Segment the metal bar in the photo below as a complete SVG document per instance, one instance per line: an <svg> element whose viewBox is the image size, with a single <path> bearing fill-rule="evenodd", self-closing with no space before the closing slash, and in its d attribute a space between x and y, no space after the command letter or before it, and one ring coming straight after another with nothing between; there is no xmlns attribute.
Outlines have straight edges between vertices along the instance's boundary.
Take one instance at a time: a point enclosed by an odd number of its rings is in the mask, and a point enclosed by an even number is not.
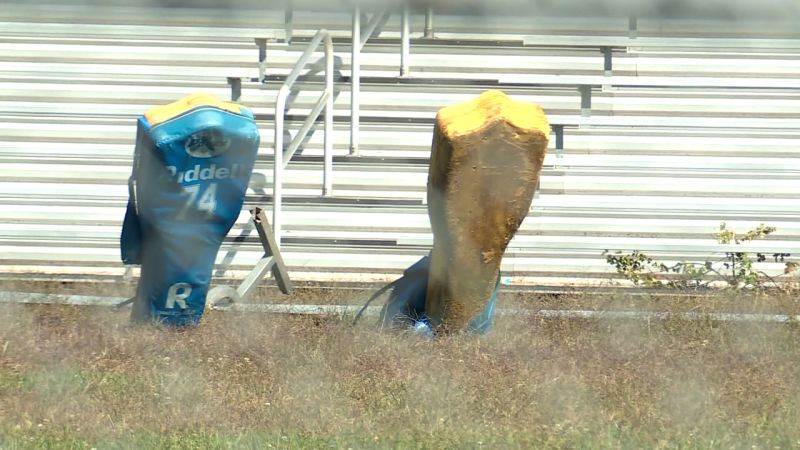
<svg viewBox="0 0 800 450"><path fill-rule="evenodd" d="M359 20L360 26L360 32L358 36L359 50L362 50L364 46L370 38L372 33L377 26L378 22L381 18L381 14L375 13L368 19L366 24L361 24ZM363 18L367 18L366 14Z"/></svg>
<svg viewBox="0 0 800 450"><path fill-rule="evenodd" d="M258 62L259 74L259 78L258 82L263 83L266 77L266 67L267 45L267 40L263 38L256 38L255 41L259 51Z"/></svg>
<svg viewBox="0 0 800 450"><path fill-rule="evenodd" d="M612 84L618 89L649 88L668 88L672 89L687 88L713 89L718 90L725 88L739 89L800 90L800 81L796 78L750 78L726 76L720 77L684 76L685 77L654 75L614 75L609 81L609 77L594 75L552 75L538 74L534 75L522 74L498 74L496 81L500 84L514 84L518 86L534 85L541 86L572 86L582 84L597 85Z"/></svg>
<svg viewBox="0 0 800 450"><path fill-rule="evenodd" d="M433 7L429 6L426 11L425 20L424 37L431 39L435 38L434 26L434 22L433 18L434 14Z"/></svg>
<svg viewBox="0 0 800 450"><path fill-rule="evenodd" d="M386 12L382 13L375 13L363 29L360 30L359 39L359 49L362 49L363 47L372 36L375 31L379 28L380 24L384 23L388 19L391 14L390 12Z"/></svg>
<svg viewBox="0 0 800 450"><path fill-rule="evenodd" d="M563 157L564 139L564 125L553 125L553 129L556 135L556 148L557 152L556 153L557 157Z"/></svg>
<svg viewBox="0 0 800 450"><path fill-rule="evenodd" d="M260 259L236 289L229 286L216 286L208 292L206 300L212 308L220 306L224 301L228 303L241 301L250 295L257 287L267 272L271 271L281 291L286 294L291 293L292 287L285 264L272 234L268 226L268 220L262 209L255 207L251 212L251 217L254 222L265 255Z"/></svg>
<svg viewBox="0 0 800 450"><path fill-rule="evenodd" d="M333 50L332 39L328 38L324 40L326 59L325 91L327 94L327 100L325 109L324 128L324 153L323 176L323 196L329 196L333 195L332 190L333 168L333 124L334 102L334 80L333 82L334 66Z"/></svg>
<svg viewBox="0 0 800 450"><path fill-rule="evenodd" d="M294 11L293 4L293 0L286 0L285 9L284 19L285 33L285 38L287 43L291 43L293 36L293 15Z"/></svg>
<svg viewBox="0 0 800 450"><path fill-rule="evenodd" d="M529 311L513 310L498 310L498 316L521 316L551 318L606 319L623 320L667 320L671 319L697 321L738 322L794 323L800 320L800 315L731 313L674 312L642 311L563 310L533 310Z"/></svg>
<svg viewBox="0 0 800 450"><path fill-rule="evenodd" d="M0 291L0 304L54 304L78 306L106 306L115 307L127 301L128 297L113 297L97 296L77 295L55 294L33 293L10 291Z"/></svg>
<svg viewBox="0 0 800 450"><path fill-rule="evenodd" d="M241 84L241 78L235 77L228 77L227 80L231 88L231 102L239 102L241 98L241 91L242 93Z"/></svg>
<svg viewBox="0 0 800 450"><path fill-rule="evenodd" d="M297 62L295 66L285 80L284 85L289 87L293 86L300 74L320 43L328 34L327 30L322 30L318 31L309 43L306 49Z"/></svg>
<svg viewBox="0 0 800 450"><path fill-rule="evenodd" d="M537 310L499 309L496 314L500 317L520 317L637 320L666 320L671 319L696 321L768 323L800 323L800 315L784 314L688 312L589 310ZM53 304L79 306L115 306L127 299L124 297L113 297L33 293L9 291L0 291L0 304ZM230 305L214 308L223 311L259 312L277 314L326 315L351 315L360 311L362 305L322 305L258 304L235 303ZM365 309L365 316L379 316L382 306L372 306Z"/></svg>
<svg viewBox="0 0 800 450"><path fill-rule="evenodd" d="M260 208L256 207L251 211L252 217L266 256L272 256L275 261L272 270L278 286L283 293L289 294L293 288L285 263L282 258L277 241L269 229L269 223L264 211Z"/></svg>
<svg viewBox="0 0 800 450"><path fill-rule="evenodd" d="M220 306L213 309L222 311L255 312L273 314L302 315L341 316L351 316L357 314L363 307L360 305L326 305L272 304L257 304L235 303L233 304ZM378 306L370 306L365 309L363 316L376 317L380 314L382 307Z"/></svg>
<svg viewBox="0 0 800 450"><path fill-rule="evenodd" d="M359 151L360 106L360 44L359 40L361 35L360 18L360 7L356 4L353 9L352 22L352 42L351 65L351 118L350 141L350 155L358 156Z"/></svg>
<svg viewBox="0 0 800 450"><path fill-rule="evenodd" d="M400 77L408 77L410 74L410 21L409 5L405 5L402 12L401 23L401 60Z"/></svg>
<svg viewBox="0 0 800 450"><path fill-rule="evenodd" d="M581 96L581 116L586 117L591 115L591 85L580 85L579 89Z"/></svg>
<svg viewBox="0 0 800 450"><path fill-rule="evenodd" d="M496 315L500 317L564 318L568 319L613 320L674 320L759 323L795 323L800 321L800 315L778 314L679 312L644 311L562 310L537 310L499 309ZM358 312L362 307L358 305L307 305L269 304L248 304L240 303L218 308L225 311L258 312L276 314L317 315L351 315ZM378 306L372 306L365 309L364 316L378 316L382 308Z"/></svg>
<svg viewBox="0 0 800 450"><path fill-rule="evenodd" d="M273 186L273 226L274 238L279 247L281 236L282 180L283 170L316 120L327 101L333 94L332 84L333 52L332 40L329 31L322 29L314 36L279 90L276 101L275 112ZM316 49L324 39L326 78L326 88L310 116L306 120L301 130L285 150L284 146L284 117L287 100L293 86L301 72ZM332 127L326 129L326 139Z"/></svg>
<svg viewBox="0 0 800 450"><path fill-rule="evenodd" d="M593 36L591 40L582 35L547 35L538 34L523 36L523 46L554 47L596 48L608 47L625 50L630 53L653 52L673 52L690 49L719 54L750 52L771 52L786 54L795 54L800 48L800 40L760 38L726 38L704 37L639 37L633 38L626 36Z"/></svg>
<svg viewBox="0 0 800 450"><path fill-rule="evenodd" d="M272 269L275 263L274 257L269 256L262 257L236 290L238 297L242 299L248 296L257 286L266 273Z"/></svg>
<svg viewBox="0 0 800 450"><path fill-rule="evenodd" d="M328 92L323 92L316 104L307 117L299 131L295 135L288 147L284 150L283 163L284 168L286 167L297 150L317 120L323 109L327 106L327 102L330 95Z"/></svg>
<svg viewBox="0 0 800 450"><path fill-rule="evenodd" d="M602 47L601 50L604 56L604 76L613 76L613 70L612 51L611 47Z"/></svg>
<svg viewBox="0 0 800 450"><path fill-rule="evenodd" d="M630 16L629 19L628 32L630 40L631 39L636 39L638 36L638 20L636 16Z"/></svg>

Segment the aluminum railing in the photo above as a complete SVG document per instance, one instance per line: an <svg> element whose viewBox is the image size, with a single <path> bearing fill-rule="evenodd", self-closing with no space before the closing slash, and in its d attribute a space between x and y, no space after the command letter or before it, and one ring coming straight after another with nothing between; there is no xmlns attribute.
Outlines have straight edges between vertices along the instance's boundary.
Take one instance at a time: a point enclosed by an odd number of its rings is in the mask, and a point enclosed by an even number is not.
<svg viewBox="0 0 800 450"><path fill-rule="evenodd" d="M324 147L323 180L322 196L332 196L332 155L333 113L334 98L333 77L334 70L333 47L331 36L327 30L321 29L314 36L279 90L277 96L275 108L274 165L273 186L273 232L277 245L280 246L281 238L281 229L282 185L283 171L314 125L323 109L325 110L324 125ZM291 92L292 87L317 48L323 41L325 54L325 87L320 97L300 129L284 150L284 117L287 100Z"/></svg>
<svg viewBox="0 0 800 450"><path fill-rule="evenodd" d="M350 154L355 156L359 155L360 126L360 59L361 50L369 39L392 14L392 9L375 13L362 30L361 18L362 10L357 3L352 10L352 20L351 75L351 113L350 136ZM405 5L401 11L401 52L400 77L406 77L410 76L410 17L409 6Z"/></svg>

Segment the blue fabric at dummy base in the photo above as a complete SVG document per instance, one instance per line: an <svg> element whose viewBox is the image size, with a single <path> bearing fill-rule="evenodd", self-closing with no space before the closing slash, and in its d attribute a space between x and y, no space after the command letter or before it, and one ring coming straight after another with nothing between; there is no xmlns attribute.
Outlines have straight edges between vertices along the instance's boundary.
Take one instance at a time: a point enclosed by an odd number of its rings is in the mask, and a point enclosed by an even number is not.
<svg viewBox="0 0 800 450"><path fill-rule="evenodd" d="M144 115L138 121L137 146L131 185L131 195L121 237L122 260L128 264L142 264L133 316L134 320L152 319L165 324L177 326L194 326L201 319L217 253L224 238L239 216L259 145L259 133L251 112L243 107L238 113L205 104L194 107L153 126Z"/></svg>
<svg viewBox="0 0 800 450"><path fill-rule="evenodd" d="M381 311L380 322L381 328L410 328L416 332L425 335L432 334L429 324L429 320L425 312L425 307L429 274L430 257L426 256L405 270L402 277L396 281L388 300ZM485 308L468 324L467 331L478 334L484 334L490 330L492 325L493 315L495 309L500 278L498 277L493 292Z"/></svg>

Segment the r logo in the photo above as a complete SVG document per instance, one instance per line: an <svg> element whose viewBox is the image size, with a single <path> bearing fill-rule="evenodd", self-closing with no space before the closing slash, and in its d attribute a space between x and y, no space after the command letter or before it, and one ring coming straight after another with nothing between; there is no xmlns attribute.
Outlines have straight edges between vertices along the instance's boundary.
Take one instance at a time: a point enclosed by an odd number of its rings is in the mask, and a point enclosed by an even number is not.
<svg viewBox="0 0 800 450"><path fill-rule="evenodd" d="M165 309L174 309L176 303L181 309L188 309L185 300L190 296L192 289L191 285L187 283L177 283L170 286L165 303Z"/></svg>

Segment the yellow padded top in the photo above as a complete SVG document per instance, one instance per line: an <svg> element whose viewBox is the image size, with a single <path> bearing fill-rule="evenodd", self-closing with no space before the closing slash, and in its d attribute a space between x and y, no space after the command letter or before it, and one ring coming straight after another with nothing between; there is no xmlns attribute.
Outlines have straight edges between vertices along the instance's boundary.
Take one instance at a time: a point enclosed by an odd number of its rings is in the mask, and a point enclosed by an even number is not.
<svg viewBox="0 0 800 450"><path fill-rule="evenodd" d="M240 105L222 101L209 94L203 93L194 93L172 103L152 108L146 111L144 115L148 123L153 126L178 116L192 109L202 106L212 106L238 114L240 113L241 109Z"/></svg>
<svg viewBox="0 0 800 450"><path fill-rule="evenodd" d="M550 134L550 126L543 110L540 106L534 103L515 101L499 90L487 90L475 99L443 108L438 112L437 121L443 133L450 137L454 137L472 133L497 120L504 120L519 129L534 131L538 130L547 138Z"/></svg>

